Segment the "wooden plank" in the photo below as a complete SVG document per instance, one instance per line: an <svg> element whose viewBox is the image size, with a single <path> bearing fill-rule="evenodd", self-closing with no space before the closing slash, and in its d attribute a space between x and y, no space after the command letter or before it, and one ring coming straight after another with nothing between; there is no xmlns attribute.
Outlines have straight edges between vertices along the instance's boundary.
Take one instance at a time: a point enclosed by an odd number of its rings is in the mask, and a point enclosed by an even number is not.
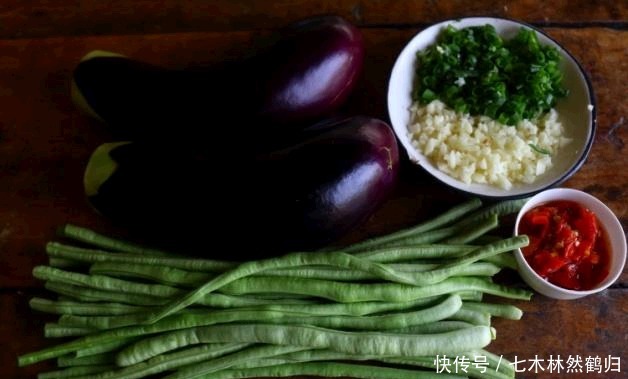
<svg viewBox="0 0 628 379"><path fill-rule="evenodd" d="M85 0L52 1L42 0L4 0L0 6L0 38L18 38L83 35L140 34L184 32L243 30L273 28L312 15L311 2L306 0L259 1L255 0L228 0L207 2L202 0L181 1L175 0L115 0L111 1ZM361 26L412 25L424 25L438 20L468 16L493 16L513 18L539 24L593 24L625 25L628 4L624 1L558 0L541 4L535 1L480 0L471 2L459 0L451 1L430 1L426 0L394 1L323 0L317 2L315 11L320 14L327 13L338 14Z"/></svg>
<svg viewBox="0 0 628 379"><path fill-rule="evenodd" d="M493 320L493 325L497 330L497 338L487 349L495 354L502 354L506 359L524 361L518 367L527 371L517 374L517 378L551 379L556 378L584 379L593 376L608 378L626 378L625 358L628 354L627 336L625 326L628 321L628 294L626 289L613 289L600 294L572 301L558 301L537 295L529 302L513 302L525 312L521 321L513 321L498 319ZM560 373L538 372L528 370L535 356L546 361L542 363L546 369L550 357L556 358L559 354L564 361L563 366L567 368L566 361L570 355L575 356L579 355L583 361L583 372ZM621 358L621 372L611 372L599 374L585 371L584 363L587 356L600 357L603 364L608 355Z"/></svg>
<svg viewBox="0 0 628 379"><path fill-rule="evenodd" d="M53 362L45 362L22 368L17 368L17 357L22 354L48 346L59 341L46 340L43 336L43 327L46 322L51 322L56 318L42 313L31 313L28 303L30 298L39 293L35 292L0 291L0 332L3 350L0 356L0 373L3 378L26 379L35 378L37 373L56 369Z"/></svg>
<svg viewBox="0 0 628 379"><path fill-rule="evenodd" d="M487 349L512 361L517 356L518 360L530 360L536 356L546 360L559 355L566 360L569 355L579 355L584 359L588 356L599 356L603 359L609 355L622 358L621 373L607 373L600 377L611 379L625 377L625 358L628 353L626 343L625 326L628 321L628 298L626 289L609 291L577 301L557 301L535 296L531 302L511 302L524 310L524 317L519 321L494 319L493 324L497 331L497 338ZM0 357L3 377L17 379L33 378L35 373L53 368L49 362L23 368L16 368L16 356L39 349L57 342L42 338L44 322L54 320L48 315L34 312L28 309L27 300L33 296L33 292L19 293L5 291L0 293L0 305L3 312L0 312L0 332L5 341L12 341L4 345L6 350ZM518 374L518 378L549 379L559 377L567 377L575 379L585 379L597 374L583 372L558 375L545 372L537 374L527 372ZM528 362L521 364L520 368L530 367Z"/></svg>
<svg viewBox="0 0 628 379"><path fill-rule="evenodd" d="M256 1L144 0L83 1L5 0L0 5L0 99L3 105L0 120L0 308L0 330L6 351L0 357L1 377L24 379L53 367L48 363L18 369L15 356L57 342L43 339L43 323L52 318L29 310L26 301L35 294L45 294L29 273L34 265L45 262L44 243L53 238L55 228L65 222L74 222L124 236L128 233L96 215L83 198L81 179L83 167L93 147L111 138L105 127L79 114L69 101L69 74L80 57L91 49L104 48L173 68L196 67L249 56L265 40L268 30L312 14L312 2L303 0ZM597 95L599 130L588 162L565 186L583 189L602 199L620 217L623 227L628 230L628 205L625 200L628 183L626 143L628 132L624 120L628 105L624 100L627 86L621 75L627 68L625 41L628 2L618 1L559 0L541 5L535 1L393 1L321 0L315 5L318 13L339 13L364 28L368 60L359 86L345 112L364 113L386 119L385 96L388 76L396 55L413 34L427 24L444 18L477 15L507 16L550 27L546 30L577 57L590 75ZM488 349L509 358L530 359L574 355L623 357L621 374L519 374L519 378L587 378L592 375L607 378L625 377L628 269L614 289L577 301L556 301L537 296L530 302L515 302L526 311L523 321L494 320L499 336ZM439 212L461 199L460 195L444 188L419 170L405 162L401 184L392 198L365 224L345 239L345 243L410 225Z"/></svg>

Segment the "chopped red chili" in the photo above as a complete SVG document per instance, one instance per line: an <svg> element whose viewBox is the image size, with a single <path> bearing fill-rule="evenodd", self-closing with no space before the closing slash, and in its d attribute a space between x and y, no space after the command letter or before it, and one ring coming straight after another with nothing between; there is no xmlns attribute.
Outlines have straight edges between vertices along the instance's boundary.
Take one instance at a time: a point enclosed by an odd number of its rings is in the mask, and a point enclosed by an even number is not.
<svg viewBox="0 0 628 379"><path fill-rule="evenodd" d="M522 249L524 255L527 261L538 274L554 284L568 289L579 290L587 290L593 288L605 279L609 272L610 264L610 256L607 239L594 213L588 209L575 202L569 201L555 201L533 208L521 218L518 233L528 235L530 242L528 246Z"/></svg>

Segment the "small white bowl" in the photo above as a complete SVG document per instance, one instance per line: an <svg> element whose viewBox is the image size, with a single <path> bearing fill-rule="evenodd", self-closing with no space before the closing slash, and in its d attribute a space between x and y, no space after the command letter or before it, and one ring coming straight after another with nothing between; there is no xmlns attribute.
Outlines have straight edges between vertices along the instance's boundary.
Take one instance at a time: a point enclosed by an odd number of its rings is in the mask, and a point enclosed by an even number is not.
<svg viewBox="0 0 628 379"><path fill-rule="evenodd" d="M589 295L599 292L607 288L615 282L623 272L627 253L626 237L619 221L612 211L603 203L593 196L578 190L563 188L557 188L541 192L529 199L519 212L515 223L514 234L517 235L520 221L524 214L533 208L547 202L559 200L573 201L591 210L597 217L608 238L611 262L608 276L593 289L580 291L567 289L553 284L538 275L528 263L520 249L515 250L515 255L518 265L518 271L523 280L536 291L548 297L565 300L580 298Z"/></svg>
<svg viewBox="0 0 628 379"><path fill-rule="evenodd" d="M596 113L594 97L591 86L581 66L564 48L541 31L527 24L507 19L486 17L471 17L444 21L421 31L406 45L396 60L390 78L388 90L388 110L391 123L400 142L406 150L410 160L419 165L443 183L464 192L487 198L519 198L528 196L561 183L574 174L585 161L593 142L596 125ZM553 167L530 184L518 184L507 190L486 184L467 184L454 178L439 170L421 153L412 144L408 129L416 62L416 53L435 43L440 32L450 24L458 29L488 24L494 26L498 34L505 38L513 38L522 27L534 30L541 44L555 46L561 57L561 70L563 74L563 84L569 91L569 96L559 100L556 107L565 128L566 136L572 138L572 142L555 157Z"/></svg>

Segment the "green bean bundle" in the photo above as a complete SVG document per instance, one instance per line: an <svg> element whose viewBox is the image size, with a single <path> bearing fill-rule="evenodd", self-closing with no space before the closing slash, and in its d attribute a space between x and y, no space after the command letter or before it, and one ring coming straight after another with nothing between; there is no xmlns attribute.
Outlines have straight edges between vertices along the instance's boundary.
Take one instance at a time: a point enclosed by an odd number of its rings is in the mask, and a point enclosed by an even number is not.
<svg viewBox="0 0 628 379"><path fill-rule="evenodd" d="M60 315L57 322L46 324L44 336L76 338L39 351L25 354L17 358L20 366L56 358L60 370L40 374L38 379L53 378L132 379L161 374L170 379L280 377L297 375L348 376L359 378L513 378L515 373L508 362L483 349L497 336L491 325L491 316L519 320L523 313L515 305L481 301L484 294L515 300L530 300L530 291L494 283L492 277L504 268L514 268L511 250L528 245L527 236L500 238L485 233L496 227L501 216L518 211L524 200L507 201L484 208L475 198L417 226L341 248L315 252L296 252L279 257L242 263L189 258L105 236L88 229L72 225L61 228L63 237L81 243L82 247L51 241L46 248L51 265L34 267L33 276L45 281L45 288L60 295L58 300L34 298L29 303L34 310ZM487 369L445 374L438 372L438 356L471 357L484 356Z"/></svg>

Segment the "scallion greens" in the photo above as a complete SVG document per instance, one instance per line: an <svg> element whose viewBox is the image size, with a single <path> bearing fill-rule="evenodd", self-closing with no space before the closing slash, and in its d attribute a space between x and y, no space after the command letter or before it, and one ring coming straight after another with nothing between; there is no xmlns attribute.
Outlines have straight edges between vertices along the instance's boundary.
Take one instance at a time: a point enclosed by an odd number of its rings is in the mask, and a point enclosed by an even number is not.
<svg viewBox="0 0 628 379"><path fill-rule="evenodd" d="M450 25L441 32L437 43L424 50L417 53L418 58L413 99L425 104L437 99L442 101L457 112L488 116L506 125L515 125L523 119L533 119L552 108L558 99L567 95L568 91L562 85L562 74L559 67L560 57L558 51L553 47L540 44L535 31L522 27L514 38L505 40L500 37L493 26L487 25L457 29Z"/></svg>

